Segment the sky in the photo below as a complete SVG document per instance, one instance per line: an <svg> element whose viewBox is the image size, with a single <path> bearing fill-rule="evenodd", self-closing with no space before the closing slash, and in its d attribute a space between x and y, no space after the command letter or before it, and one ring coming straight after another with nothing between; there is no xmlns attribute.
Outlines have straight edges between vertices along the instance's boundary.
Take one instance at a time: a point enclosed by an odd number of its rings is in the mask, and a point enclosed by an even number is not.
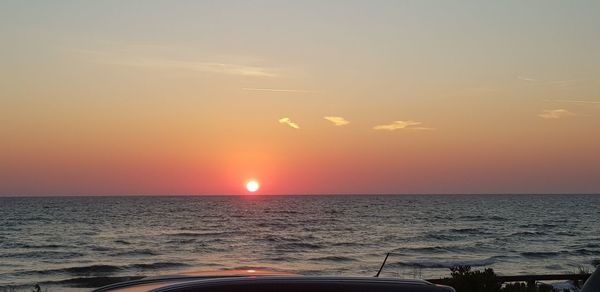
<svg viewBox="0 0 600 292"><path fill-rule="evenodd" d="M246 194L245 183L253 178L261 184L260 194L427 194L480 193L600 193L600 1L150 1L0 1L0 195L201 195Z"/></svg>

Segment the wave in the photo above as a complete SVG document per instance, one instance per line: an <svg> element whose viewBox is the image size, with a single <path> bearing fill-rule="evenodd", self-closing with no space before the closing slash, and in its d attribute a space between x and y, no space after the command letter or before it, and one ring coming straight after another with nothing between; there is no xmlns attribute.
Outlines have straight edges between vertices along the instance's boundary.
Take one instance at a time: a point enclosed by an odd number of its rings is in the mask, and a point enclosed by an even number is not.
<svg viewBox="0 0 600 292"><path fill-rule="evenodd" d="M72 246L55 244L33 244L21 243L6 241L8 242L4 242L0 243L0 247L9 248L13 248L32 249L44 249L69 248L73 248Z"/></svg>
<svg viewBox="0 0 600 292"><path fill-rule="evenodd" d="M517 231L519 232L514 232L508 235L508 236L512 237L521 236L540 236L547 235L547 233L542 231Z"/></svg>
<svg viewBox="0 0 600 292"><path fill-rule="evenodd" d="M272 242L303 242L309 240L313 240L318 239L313 235L311 234L303 236L283 236L274 234L270 234L268 235L261 238L261 239L265 241Z"/></svg>
<svg viewBox="0 0 600 292"><path fill-rule="evenodd" d="M276 245L277 250L278 249L289 250L295 250L314 249L319 249L324 247L322 245L304 242L291 242L289 243L285 243Z"/></svg>
<svg viewBox="0 0 600 292"><path fill-rule="evenodd" d="M546 258L559 256L562 253L560 252L523 252L522 251L521 256L528 258Z"/></svg>
<svg viewBox="0 0 600 292"><path fill-rule="evenodd" d="M299 211L291 210L265 210L265 213L280 214L297 214L301 213Z"/></svg>
<svg viewBox="0 0 600 292"><path fill-rule="evenodd" d="M257 227L266 228L286 229L291 227L293 226L297 226L297 223L289 222L261 222L256 224Z"/></svg>
<svg viewBox="0 0 600 292"><path fill-rule="evenodd" d="M481 215L465 215L458 217L459 220L472 221L484 221L482 220L489 221L506 221L509 219L508 218L496 215L489 216Z"/></svg>
<svg viewBox="0 0 600 292"><path fill-rule="evenodd" d="M318 239L311 235L300 237L290 237L274 235L269 235L262 238L260 240L273 244L276 249L284 251L299 251L308 249L311 250L319 249L324 247L324 245L312 242Z"/></svg>
<svg viewBox="0 0 600 292"><path fill-rule="evenodd" d="M562 255L588 256L595 256L600 255L600 250L595 250L583 248L571 250L565 250L553 252L521 252L521 256L528 258L545 258L556 257Z"/></svg>
<svg viewBox="0 0 600 292"><path fill-rule="evenodd" d="M125 266L119 266L111 265L100 264L96 265L82 266L64 268L43 270L25 271L15 273L12 275L35 275L33 274L41 275L68 274L82 276L102 274L108 274L115 273L120 271L125 270Z"/></svg>
<svg viewBox="0 0 600 292"><path fill-rule="evenodd" d="M178 244L176 245L183 244L187 244L196 242L196 239L194 238L178 238L176 239L171 239L165 242L167 244Z"/></svg>
<svg viewBox="0 0 600 292"><path fill-rule="evenodd" d="M291 256L276 255L272 255L264 258L265 260L279 262L285 262L300 261L301 259Z"/></svg>
<svg viewBox="0 0 600 292"><path fill-rule="evenodd" d="M358 261L355 259L350 257L340 256L322 256L324 257L319 257L311 258L308 260L315 261L321 261L340 262L347 262Z"/></svg>
<svg viewBox="0 0 600 292"><path fill-rule="evenodd" d="M491 234L491 233L483 229L477 228L457 228L455 229L451 229L449 230L452 234L453 233L468 235L478 235Z"/></svg>
<svg viewBox="0 0 600 292"><path fill-rule="evenodd" d="M472 221L479 221L485 219L485 217L481 215L463 215L458 218L459 220Z"/></svg>
<svg viewBox="0 0 600 292"><path fill-rule="evenodd" d="M581 234L581 232L573 230L569 230L567 231L559 231L555 233L556 235L567 236L576 236Z"/></svg>
<svg viewBox="0 0 600 292"><path fill-rule="evenodd" d="M110 255L111 256L115 257L126 256L153 256L158 255L160 254L149 249L136 249L134 250L129 250L115 253Z"/></svg>
<svg viewBox="0 0 600 292"><path fill-rule="evenodd" d="M445 247L435 246L434 247L428 246L430 247L423 247L403 248L398 248L393 250L393 252L397 252L406 251L421 253L443 253L448 251Z"/></svg>
<svg viewBox="0 0 600 292"><path fill-rule="evenodd" d="M584 248L580 248L572 251L571 254L579 255L583 255L592 256L600 255L600 250L593 250Z"/></svg>
<svg viewBox="0 0 600 292"><path fill-rule="evenodd" d="M414 261L404 262L402 261L391 264L391 266L403 267L418 268L449 268L457 266L462 266L467 265L473 267L478 267L489 266L496 263L502 256L496 256L488 258L479 260L468 260L446 261Z"/></svg>
<svg viewBox="0 0 600 292"><path fill-rule="evenodd" d="M334 247L361 247L369 245L365 243L355 242L335 242L337 243L333 243L327 244Z"/></svg>
<svg viewBox="0 0 600 292"><path fill-rule="evenodd" d="M472 246L468 246L460 245L462 246L455 245L450 246L431 246L419 247L403 248L399 248L392 251L397 252L401 252L406 251L412 253L416 253L435 254L439 253L440 254L468 252L473 253L478 249Z"/></svg>
<svg viewBox="0 0 600 292"><path fill-rule="evenodd" d="M79 276L104 276L126 271L142 271L155 270L186 267L190 265L184 263L170 262L159 262L155 263L147 263L133 264L121 266L114 265L100 264L85 266L70 267L57 269L30 271L15 273L15 275L26 275L37 274L41 275L60 274L67 274Z"/></svg>
<svg viewBox="0 0 600 292"><path fill-rule="evenodd" d="M522 224L518 226L521 228L545 228L549 229L557 227L559 225L552 223L530 223L528 224Z"/></svg>
<svg viewBox="0 0 600 292"><path fill-rule="evenodd" d="M57 272L62 272L75 275L100 274L106 274L113 273L119 271L123 269L123 267L116 266L110 265L92 265L90 266L73 267L55 270L53 271Z"/></svg>
<svg viewBox="0 0 600 292"><path fill-rule="evenodd" d="M593 243L580 244L576 245L572 245L569 247L574 248L590 248L594 249L596 248L600 248L600 243L595 243L591 242Z"/></svg>
<svg viewBox="0 0 600 292"><path fill-rule="evenodd" d="M187 237L194 237L213 236L220 236L229 235L233 233L238 233L236 232L227 231L224 231L220 232L186 232L168 233L162 234L166 236Z"/></svg>
<svg viewBox="0 0 600 292"><path fill-rule="evenodd" d="M109 247L101 246L94 245L89 248L93 251L98 251L100 252L105 251L109 251L113 249Z"/></svg>
<svg viewBox="0 0 600 292"><path fill-rule="evenodd" d="M600 248L600 243L589 243L585 245L585 247L592 248Z"/></svg>
<svg viewBox="0 0 600 292"><path fill-rule="evenodd" d="M43 286L49 285L52 286L67 286L77 288L94 288L104 286L121 282L135 280L143 278L143 276L116 276L112 277L106 276L100 276L98 277L79 277L61 280L40 282L39 284Z"/></svg>
<svg viewBox="0 0 600 292"><path fill-rule="evenodd" d="M157 263L143 264L134 264L126 266L129 268L144 270L154 270L158 269L177 268L186 267L190 265L185 263L171 262L155 262Z"/></svg>
<svg viewBox="0 0 600 292"><path fill-rule="evenodd" d="M508 218L500 216L494 215L492 216L491 216L487 219L494 221L507 221L508 219Z"/></svg>
<svg viewBox="0 0 600 292"><path fill-rule="evenodd" d="M423 238L427 240L428 239L443 241L457 241L465 237L461 235L453 235L437 233L430 233L423 236Z"/></svg>
<svg viewBox="0 0 600 292"><path fill-rule="evenodd" d="M26 259L41 258L64 259L70 259L84 256L84 254L76 252L58 251L29 251L31 252L10 253L0 254L0 258L9 258Z"/></svg>

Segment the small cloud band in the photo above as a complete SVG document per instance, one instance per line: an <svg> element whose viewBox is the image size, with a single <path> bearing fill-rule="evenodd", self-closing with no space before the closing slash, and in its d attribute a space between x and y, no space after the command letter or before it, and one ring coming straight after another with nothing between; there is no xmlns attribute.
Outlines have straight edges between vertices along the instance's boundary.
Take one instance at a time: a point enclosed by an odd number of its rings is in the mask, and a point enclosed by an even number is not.
<svg viewBox="0 0 600 292"><path fill-rule="evenodd" d="M538 114L538 117L545 119L558 119L566 117L575 115L575 114L565 109L547 109L542 111L542 113Z"/></svg>
<svg viewBox="0 0 600 292"><path fill-rule="evenodd" d="M342 117L336 116L327 116L323 118L333 123L336 126L342 126L346 125L350 123L349 121Z"/></svg>
<svg viewBox="0 0 600 292"><path fill-rule="evenodd" d="M409 120L410 121L395 121L391 123L387 124L383 124L374 126L373 129L376 130L382 130L393 131L402 129L419 130L433 130L433 128L423 127L415 127L422 124L422 122L413 121Z"/></svg>
<svg viewBox="0 0 600 292"><path fill-rule="evenodd" d="M284 118L278 119L279 123L288 125L290 127L295 129L299 129L300 128L298 124L292 121L291 120L291 119L287 117L282 117Z"/></svg>

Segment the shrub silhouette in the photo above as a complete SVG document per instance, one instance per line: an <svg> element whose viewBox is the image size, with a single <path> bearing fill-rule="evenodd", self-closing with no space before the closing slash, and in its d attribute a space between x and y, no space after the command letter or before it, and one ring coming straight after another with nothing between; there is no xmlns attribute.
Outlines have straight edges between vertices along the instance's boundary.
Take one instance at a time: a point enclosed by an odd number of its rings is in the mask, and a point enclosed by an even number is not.
<svg viewBox="0 0 600 292"><path fill-rule="evenodd" d="M538 284L534 282L526 283L508 283L503 286L492 268L487 268L483 271L476 270L472 271L470 266L457 266L450 268L451 272L450 278L446 278L443 284L451 286L458 292L551 292L558 291L551 286L546 284Z"/></svg>
<svg viewBox="0 0 600 292"><path fill-rule="evenodd" d="M451 278L449 278L447 284L455 288L457 292L500 292L501 284L492 268L486 268L483 272L478 270L472 271L470 266L457 266L451 268Z"/></svg>

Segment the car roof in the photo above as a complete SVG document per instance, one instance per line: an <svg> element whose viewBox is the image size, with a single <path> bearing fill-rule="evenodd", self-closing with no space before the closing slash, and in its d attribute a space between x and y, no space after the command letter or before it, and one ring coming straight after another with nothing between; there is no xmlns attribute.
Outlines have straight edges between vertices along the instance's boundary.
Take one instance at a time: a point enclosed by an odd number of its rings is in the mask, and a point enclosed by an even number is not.
<svg viewBox="0 0 600 292"><path fill-rule="evenodd" d="M95 291L113 291L126 292L141 291L164 292L219 291L227 292L278 291L303 291L318 292L325 291L330 292L345 291L411 291L434 292L449 292L454 290L449 287L436 285L422 280L406 280L387 278L361 277L335 277L313 276L264 276L250 277L227 276L216 278L210 278L186 277L182 278L168 277L162 277L128 282L127 285L101 288Z"/></svg>

